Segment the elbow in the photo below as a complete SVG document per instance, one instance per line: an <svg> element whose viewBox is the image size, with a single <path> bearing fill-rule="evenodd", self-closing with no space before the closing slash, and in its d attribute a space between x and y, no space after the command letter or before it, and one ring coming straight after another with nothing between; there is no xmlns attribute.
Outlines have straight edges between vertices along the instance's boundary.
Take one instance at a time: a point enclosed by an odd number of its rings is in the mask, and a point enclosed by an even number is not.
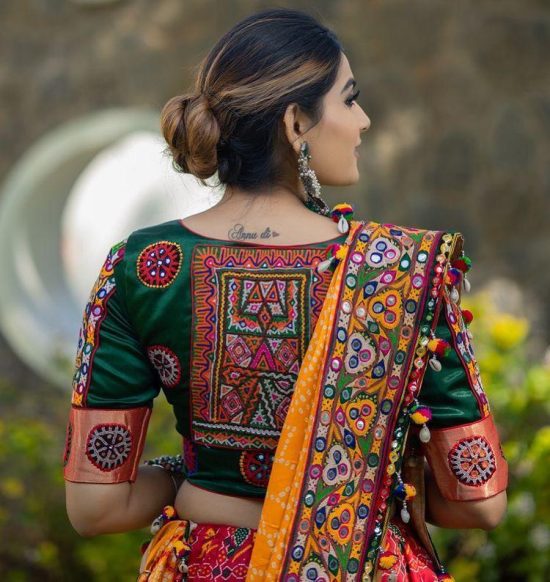
<svg viewBox="0 0 550 582"><path fill-rule="evenodd" d="M478 506L473 517L473 526L486 531L494 530L503 520L506 514L507 502L506 490L495 496L486 500L478 505Z"/></svg>
<svg viewBox="0 0 550 582"><path fill-rule="evenodd" d="M98 520L93 518L89 515L84 515L79 512L71 511L70 505L67 505L66 509L68 520L73 528L81 537L88 538L95 537L104 533L101 529Z"/></svg>

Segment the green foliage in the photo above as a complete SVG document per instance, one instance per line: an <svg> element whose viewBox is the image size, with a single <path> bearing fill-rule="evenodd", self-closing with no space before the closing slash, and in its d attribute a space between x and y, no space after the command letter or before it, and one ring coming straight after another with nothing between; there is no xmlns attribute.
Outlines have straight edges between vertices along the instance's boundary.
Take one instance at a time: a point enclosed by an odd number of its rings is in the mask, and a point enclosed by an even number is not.
<svg viewBox="0 0 550 582"><path fill-rule="evenodd" d="M474 335L474 349L480 366L483 384L499 429L505 455L509 463L510 477L508 492L509 507L504 521L494 531L470 530L458 531L435 529L434 540L444 561L458 582L482 582L505 581L542 582L550 569L550 494L548 464L550 457L550 365L539 363L529 363L527 356L527 339L529 327L526 320L497 312L491 302L488 294L481 293L464 299L462 307L471 310L476 316L470 327Z"/></svg>
<svg viewBox="0 0 550 582"><path fill-rule="evenodd" d="M486 295L478 294L462 304L476 314L471 326L476 354L482 371L482 379L501 433L504 451L510 464L509 510L503 523L490 533L479 530L459 531L436 529L434 536L442 558L458 582L541 581L549 570L550 522L550 491L547 468L550 454L550 367L528 361L526 343L528 332L527 322L495 311ZM0 551L0 570L4 582L43 581L135 581L141 556L139 550L142 542L150 537L148 530L83 539L72 528L66 516L61 461L70 396L48 387L37 388L32 392L19 389L0 380L0 460L0 534L3 541ZM170 407L162 396L157 398L149 427L145 458L180 451L180 440L174 428L175 420Z"/></svg>
<svg viewBox="0 0 550 582"><path fill-rule="evenodd" d="M0 535L3 541L0 547L0 568L2 582L24 582L38 580L45 582L132 581L136 579L141 557L140 549L141 543L151 537L147 529L129 533L83 538L74 531L66 516L64 484L62 473L62 457L70 396L55 389L41 390L32 395L0 381L0 409L3 415L0 425ZM174 418L171 408L160 396L156 401L150 423L144 458L165 454L176 454L181 450L180 441L174 428ZM41 397L48 405L37 408L32 396Z"/></svg>

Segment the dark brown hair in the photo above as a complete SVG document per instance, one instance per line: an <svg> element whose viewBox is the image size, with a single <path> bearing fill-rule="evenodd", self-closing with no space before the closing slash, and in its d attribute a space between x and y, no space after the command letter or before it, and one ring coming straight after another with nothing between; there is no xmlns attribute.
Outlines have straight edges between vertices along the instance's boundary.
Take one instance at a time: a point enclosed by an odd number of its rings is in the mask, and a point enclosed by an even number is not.
<svg viewBox="0 0 550 582"><path fill-rule="evenodd" d="M343 49L335 34L308 14L297 10L276 8L258 12L239 22L220 39L200 64L193 91L170 98L161 112L161 126L175 170L195 175L203 183L218 170L219 183L238 187L249 191L270 185L291 184L297 175L296 156L285 135L282 119L288 104L297 103L315 125L322 118L322 99L335 82Z"/></svg>

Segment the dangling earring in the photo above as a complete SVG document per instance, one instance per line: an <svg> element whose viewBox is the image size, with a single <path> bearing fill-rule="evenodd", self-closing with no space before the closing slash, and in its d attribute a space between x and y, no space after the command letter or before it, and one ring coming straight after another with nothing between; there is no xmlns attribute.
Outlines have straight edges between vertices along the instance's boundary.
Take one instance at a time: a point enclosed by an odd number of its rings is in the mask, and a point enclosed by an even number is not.
<svg viewBox="0 0 550 582"><path fill-rule="evenodd" d="M307 199L304 204L311 210L326 216L330 216L331 212L330 208L321 197L321 188L315 173L309 165L310 156L308 143L304 141L300 147L300 153L298 159L299 175L307 195Z"/></svg>

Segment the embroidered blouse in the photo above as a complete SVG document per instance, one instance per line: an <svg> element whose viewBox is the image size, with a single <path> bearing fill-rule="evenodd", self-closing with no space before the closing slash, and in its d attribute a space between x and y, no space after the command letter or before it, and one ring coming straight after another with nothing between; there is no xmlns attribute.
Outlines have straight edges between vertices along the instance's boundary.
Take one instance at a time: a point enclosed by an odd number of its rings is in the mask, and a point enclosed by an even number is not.
<svg viewBox="0 0 550 582"><path fill-rule="evenodd" d="M301 363L320 312L332 271L318 272L316 266L325 259L328 245L346 240L345 234L327 241L305 245L275 245L208 238L193 232L178 219L135 231L110 249L85 307L76 356L71 405L63 462L65 479L80 482L110 483L135 480L154 398L162 391L174 410L176 429L181 436L188 481L196 485L219 493L264 498L274 454ZM433 428L460 425L479 420L483 414L469 382L468 370L456 348L456 335L442 310L435 335L450 342L453 348L441 372L426 370L420 401L431 408Z"/></svg>

